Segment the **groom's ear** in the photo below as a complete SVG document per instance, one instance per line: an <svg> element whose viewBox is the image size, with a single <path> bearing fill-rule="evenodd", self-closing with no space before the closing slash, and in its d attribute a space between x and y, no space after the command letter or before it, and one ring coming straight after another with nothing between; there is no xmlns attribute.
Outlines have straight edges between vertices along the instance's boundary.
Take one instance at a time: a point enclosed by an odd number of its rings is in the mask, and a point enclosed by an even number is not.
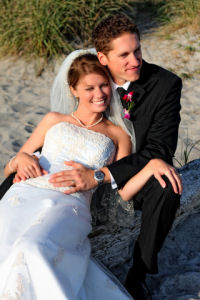
<svg viewBox="0 0 200 300"><path fill-rule="evenodd" d="M101 52L97 52L97 54L99 61L102 65L107 66L108 62L107 56L103 53Z"/></svg>

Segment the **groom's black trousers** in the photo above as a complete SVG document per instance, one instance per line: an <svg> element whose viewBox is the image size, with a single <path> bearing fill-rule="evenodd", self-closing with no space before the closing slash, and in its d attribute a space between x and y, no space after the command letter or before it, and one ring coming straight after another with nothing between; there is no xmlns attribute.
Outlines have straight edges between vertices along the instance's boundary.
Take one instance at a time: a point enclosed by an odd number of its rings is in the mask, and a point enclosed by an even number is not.
<svg viewBox="0 0 200 300"><path fill-rule="evenodd" d="M167 186L163 189L158 181L153 176L150 179L140 192L133 198L135 210L136 209L142 210L141 225L140 233L136 242L133 255L134 259L133 266L129 272L127 280L129 281L134 279L143 280L145 279L145 274L150 273L154 274L158 272L157 259L157 255L171 227L175 217L176 211L180 204L180 195L174 193L172 186L167 177L163 176Z"/></svg>
<svg viewBox="0 0 200 300"><path fill-rule="evenodd" d="M138 280L143 280L146 273L150 273L154 274L158 272L157 261L157 255L172 225L176 211L180 203L180 195L173 192L173 189L167 177L163 177L167 184L166 188L163 189L155 178L151 177L147 183L137 195L133 198L135 210L136 209L142 210L141 228L139 236L135 244L133 266L129 272L127 280L132 282L135 277ZM14 174L11 174L2 184L0 187L0 200L7 190L12 184Z"/></svg>

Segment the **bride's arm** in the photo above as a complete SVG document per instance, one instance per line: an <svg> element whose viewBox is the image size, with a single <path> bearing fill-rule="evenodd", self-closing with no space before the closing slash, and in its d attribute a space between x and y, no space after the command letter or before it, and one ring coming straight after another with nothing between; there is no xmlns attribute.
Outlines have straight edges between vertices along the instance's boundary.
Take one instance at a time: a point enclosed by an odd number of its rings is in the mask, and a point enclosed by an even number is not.
<svg viewBox="0 0 200 300"><path fill-rule="evenodd" d="M122 159L122 158L127 156L131 154L132 152L132 145L130 136L126 133L120 127L117 132L118 133L117 140L117 150L115 159L116 161Z"/></svg>
<svg viewBox="0 0 200 300"><path fill-rule="evenodd" d="M131 199L135 194L137 194L150 178L153 174L157 180L159 176L159 180L161 183L163 188L165 188L166 184L164 180L162 179L162 175L164 175L167 169L167 173L170 168L174 170L174 168L163 161L164 160L158 159L153 159L149 161L149 162L143 169L134 176L126 183L122 189L118 190L119 193L123 200L127 201ZM173 188L175 192L181 194L182 192L182 188L180 180L177 173L176 175L175 173L175 180L173 180L173 176L169 174Z"/></svg>
<svg viewBox="0 0 200 300"><path fill-rule="evenodd" d="M14 158L11 159L7 164L4 170L5 176L6 177L13 173L17 171L21 174L22 178L25 179L30 177L34 177L42 175L42 173L39 165L38 160L33 157L32 154L34 151L42 146L44 142L45 135L48 129L53 125L58 122L59 115L56 113L51 112L44 116L44 117L38 125L27 141L25 143Z"/></svg>
<svg viewBox="0 0 200 300"><path fill-rule="evenodd" d="M117 149L115 157L115 161L120 160L120 159L129 155L132 153L132 145L130 137L123 129L117 126L114 126L112 127L113 131L113 136L114 136L116 140L115 144L116 144ZM101 168L101 170L105 174L104 183L109 183L111 182L111 178L110 176L111 174L108 168L106 167Z"/></svg>

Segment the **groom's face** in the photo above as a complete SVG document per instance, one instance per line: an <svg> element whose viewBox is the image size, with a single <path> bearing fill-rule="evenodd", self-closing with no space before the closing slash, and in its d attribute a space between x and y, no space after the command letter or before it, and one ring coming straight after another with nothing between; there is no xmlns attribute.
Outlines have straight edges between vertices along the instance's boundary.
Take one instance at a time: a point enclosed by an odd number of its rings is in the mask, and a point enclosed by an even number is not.
<svg viewBox="0 0 200 300"><path fill-rule="evenodd" d="M127 81L135 81L139 79L142 62L142 55L140 43L138 36L134 33L125 33L120 36L116 38L111 41L111 50L106 55L101 52L98 52L98 57L101 64L107 66L115 83L119 85L123 85Z"/></svg>

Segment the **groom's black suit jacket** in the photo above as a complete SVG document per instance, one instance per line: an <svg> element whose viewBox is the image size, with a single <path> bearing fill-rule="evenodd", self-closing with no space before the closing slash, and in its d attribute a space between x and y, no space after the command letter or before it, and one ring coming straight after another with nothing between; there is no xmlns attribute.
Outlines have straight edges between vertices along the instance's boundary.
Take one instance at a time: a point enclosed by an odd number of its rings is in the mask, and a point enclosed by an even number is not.
<svg viewBox="0 0 200 300"><path fill-rule="evenodd" d="M174 74L158 66L143 61L140 78L136 82L132 82L129 87L128 91L133 90L135 103L133 110L133 122L136 138L136 153L122 159L109 166L109 168L119 188L123 186L129 178L130 178L143 168L151 158L160 158L171 164L172 164L172 158L176 149L178 134L178 128L180 121L180 117L179 113L180 109L180 100L182 84L181 79ZM13 174L11 174L3 183L0 188L0 199L12 184Z"/></svg>
<svg viewBox="0 0 200 300"><path fill-rule="evenodd" d="M143 61L140 78L136 81L131 83L128 89L128 92L133 90L133 98L135 102L133 109L133 122L136 138L136 153L130 155L112 164L108 167L116 182L119 188L123 186L129 178L130 178L143 168L150 159L155 158L160 158L171 164L176 149L178 136L178 129L180 121L180 101L182 82L180 78L174 74L156 65Z"/></svg>

